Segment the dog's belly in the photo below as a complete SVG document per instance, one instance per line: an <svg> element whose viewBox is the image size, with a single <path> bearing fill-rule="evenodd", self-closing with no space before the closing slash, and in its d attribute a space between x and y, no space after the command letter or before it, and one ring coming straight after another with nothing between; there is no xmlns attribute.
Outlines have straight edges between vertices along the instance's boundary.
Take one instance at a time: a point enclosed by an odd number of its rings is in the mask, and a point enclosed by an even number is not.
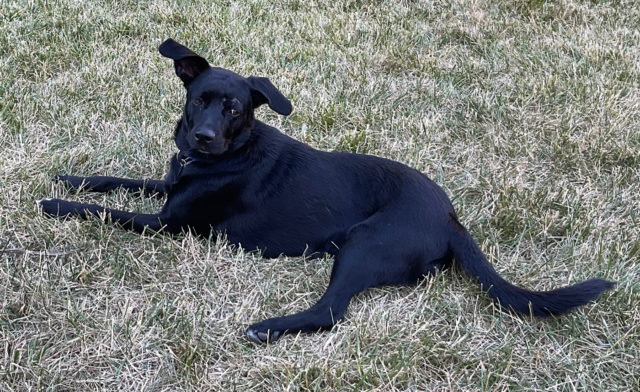
<svg viewBox="0 0 640 392"><path fill-rule="evenodd" d="M268 213L263 212L246 213L235 216L213 228L217 231L225 233L229 242L240 245L247 250L260 250L265 257L273 258L280 255L295 256L305 255L314 257L326 253L335 254L344 240L344 236L349 227L364 218L359 216L342 217L338 218L329 213L323 214L292 214Z"/></svg>

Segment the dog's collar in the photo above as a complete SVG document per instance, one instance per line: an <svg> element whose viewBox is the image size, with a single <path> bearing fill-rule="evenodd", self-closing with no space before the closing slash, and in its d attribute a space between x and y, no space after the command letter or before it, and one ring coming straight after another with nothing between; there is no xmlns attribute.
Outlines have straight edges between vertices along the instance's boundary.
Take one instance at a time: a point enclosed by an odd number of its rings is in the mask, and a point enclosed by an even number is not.
<svg viewBox="0 0 640 392"><path fill-rule="evenodd" d="M180 150L177 154L176 152L175 156L177 161L181 167L185 167L193 163L207 162L212 159L204 154L200 154L197 152L189 152Z"/></svg>
<svg viewBox="0 0 640 392"><path fill-rule="evenodd" d="M175 154L175 159L179 166L177 171L174 177L174 181L177 181L183 174L184 169L188 166L195 162L200 160L184 151L180 151Z"/></svg>
<svg viewBox="0 0 640 392"><path fill-rule="evenodd" d="M175 154L174 157L179 166L174 178L177 179L181 177L184 173L185 168L193 164L207 163L211 163L211 158L203 154L193 151L185 151L181 150Z"/></svg>
<svg viewBox="0 0 640 392"><path fill-rule="evenodd" d="M181 167L185 167L194 162L196 160L181 150L180 152L176 153L176 158Z"/></svg>

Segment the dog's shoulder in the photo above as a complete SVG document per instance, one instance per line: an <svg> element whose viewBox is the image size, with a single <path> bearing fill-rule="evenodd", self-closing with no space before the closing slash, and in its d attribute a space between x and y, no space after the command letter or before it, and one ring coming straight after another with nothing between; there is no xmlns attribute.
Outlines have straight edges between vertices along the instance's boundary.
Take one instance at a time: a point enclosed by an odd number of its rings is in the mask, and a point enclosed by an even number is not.
<svg viewBox="0 0 640 392"><path fill-rule="evenodd" d="M258 153L262 159L285 160L285 161L297 156L302 157L307 157L314 154L317 150L287 135L279 129L263 123L256 120L252 131L251 142L254 153Z"/></svg>

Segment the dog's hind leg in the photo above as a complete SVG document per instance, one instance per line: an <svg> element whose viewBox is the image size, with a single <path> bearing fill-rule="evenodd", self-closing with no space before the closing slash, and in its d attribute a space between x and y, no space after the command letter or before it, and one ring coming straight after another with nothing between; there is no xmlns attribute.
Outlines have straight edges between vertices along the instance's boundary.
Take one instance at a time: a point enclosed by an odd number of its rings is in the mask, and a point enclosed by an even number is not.
<svg viewBox="0 0 640 392"><path fill-rule="evenodd" d="M414 242L416 235L411 233L402 233L407 229L397 217L374 216L351 228L347 234L347 240L336 256L327 290L315 305L302 312L287 316L269 319L253 325L247 329L246 334L254 342L273 342L285 333L312 332L329 329L337 322L342 319L352 297L358 293L370 287L385 285L408 284L416 283L421 277L430 273L443 264L447 253L434 258L431 263L423 245L424 241Z"/></svg>
<svg viewBox="0 0 640 392"><path fill-rule="evenodd" d="M357 257L355 251L352 255L342 252L336 256L329 284L325 292L315 305L304 311L291 315L268 319L253 325L247 329L246 333L249 338L256 342L272 342L278 339L283 333L314 332L331 328L337 322L342 318L352 297L361 291L376 284L372 271L366 268L362 259Z"/></svg>
<svg viewBox="0 0 640 392"><path fill-rule="evenodd" d="M74 189L86 191L101 192L108 192L118 189L122 189L134 193L141 193L147 196L162 196L166 191L166 185L164 180L141 180L121 178L116 177L100 176L85 177L65 175L55 176L55 180L61 182Z"/></svg>

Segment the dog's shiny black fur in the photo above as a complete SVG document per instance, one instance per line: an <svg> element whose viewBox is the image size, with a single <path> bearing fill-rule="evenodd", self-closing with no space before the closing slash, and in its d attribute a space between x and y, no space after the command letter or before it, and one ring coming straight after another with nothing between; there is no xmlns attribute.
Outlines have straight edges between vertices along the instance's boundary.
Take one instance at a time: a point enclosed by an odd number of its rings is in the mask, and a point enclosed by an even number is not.
<svg viewBox="0 0 640 392"><path fill-rule="evenodd" d="M46 214L59 217L109 215L113 222L136 232L150 230L177 233L187 230L206 236L214 232L226 233L228 240L249 250L261 250L266 257L332 254L335 258L328 288L315 305L300 313L266 320L247 328L247 337L258 342L274 341L285 333L312 332L329 328L342 318L352 297L371 286L411 284L456 260L466 272L477 278L489 295L506 308L537 316L557 315L593 300L603 291L612 287L613 283L598 278L571 286L546 292L529 291L512 285L501 278L487 260L467 231L458 221L452 205L444 191L423 174L400 163L368 155L318 151L255 119L253 110L264 103L283 116L292 112L291 104L266 78L244 77L227 70L210 67L206 60L171 39L159 46L161 54L173 60L176 73L186 86L186 101L182 117L175 130L175 139L179 152L171 159L169 172L164 180L134 180L105 177L59 176L60 180L74 188L104 192L119 188L148 195L166 195L166 203L158 214L140 214L110 209L101 206L53 199L39 201Z"/></svg>

